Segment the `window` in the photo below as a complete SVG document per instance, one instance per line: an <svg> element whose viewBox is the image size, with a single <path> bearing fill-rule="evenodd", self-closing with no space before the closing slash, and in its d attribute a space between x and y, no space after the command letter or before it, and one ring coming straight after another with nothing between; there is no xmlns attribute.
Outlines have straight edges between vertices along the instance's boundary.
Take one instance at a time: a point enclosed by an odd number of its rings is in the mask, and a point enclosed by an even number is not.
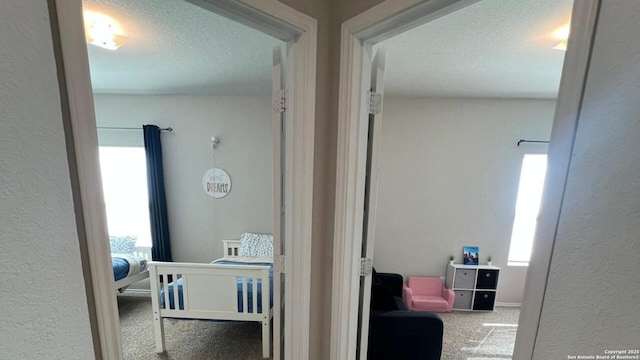
<svg viewBox="0 0 640 360"><path fill-rule="evenodd" d="M109 236L128 236L137 237L137 246L151 246L150 222L146 170L146 158L144 148L136 147L100 147L99 151L104 195L106 207L108 230Z"/></svg>
<svg viewBox="0 0 640 360"><path fill-rule="evenodd" d="M508 265L517 266L527 266L529 262L533 244L543 190L547 164L547 154L526 154L523 160L516 204L516 209L508 259Z"/></svg>

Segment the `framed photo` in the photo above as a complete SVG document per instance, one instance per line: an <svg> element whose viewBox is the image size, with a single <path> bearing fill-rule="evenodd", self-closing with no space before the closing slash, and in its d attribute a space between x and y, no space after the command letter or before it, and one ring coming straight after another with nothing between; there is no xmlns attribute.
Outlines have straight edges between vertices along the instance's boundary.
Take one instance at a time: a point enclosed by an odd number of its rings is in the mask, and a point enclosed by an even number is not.
<svg viewBox="0 0 640 360"><path fill-rule="evenodd" d="M463 264L466 265L478 265L479 263L479 249L478 247L470 246L464 246L463 249Z"/></svg>

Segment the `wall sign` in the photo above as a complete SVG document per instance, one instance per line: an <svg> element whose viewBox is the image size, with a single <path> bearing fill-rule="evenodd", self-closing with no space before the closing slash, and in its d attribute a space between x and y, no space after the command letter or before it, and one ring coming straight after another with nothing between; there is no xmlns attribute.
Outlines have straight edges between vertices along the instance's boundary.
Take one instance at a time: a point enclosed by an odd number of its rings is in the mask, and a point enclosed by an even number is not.
<svg viewBox="0 0 640 360"><path fill-rule="evenodd" d="M225 197L229 193L231 189L231 180L229 176L226 171L220 168L216 168L212 169L208 169L203 176L202 183L204 191L210 196L216 199Z"/></svg>

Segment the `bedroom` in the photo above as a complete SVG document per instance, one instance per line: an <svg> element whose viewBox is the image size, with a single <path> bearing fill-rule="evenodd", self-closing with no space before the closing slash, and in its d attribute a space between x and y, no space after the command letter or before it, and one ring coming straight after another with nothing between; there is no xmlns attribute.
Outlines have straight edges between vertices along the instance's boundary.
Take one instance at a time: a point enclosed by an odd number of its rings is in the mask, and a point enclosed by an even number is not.
<svg viewBox="0 0 640 360"><path fill-rule="evenodd" d="M145 258L159 260L203 265L228 255L225 240L240 240L244 233L273 234L274 143L272 91L273 54L275 46L283 49L284 42L187 2L158 0L133 4L126 1L85 0L83 4L86 12L109 16L122 36L114 38L121 42L116 51L88 44L100 154L109 232L112 242L131 243L135 238L135 252L147 251ZM261 357L270 344L261 325L254 320L229 324L217 322L158 320L164 330L164 350L179 358L239 358L249 356ZM118 299L124 358L156 358L158 331L151 322L152 304L149 294L154 285L160 286L160 301L169 292L173 312L173 287L167 283L179 278L179 303L182 311L188 290L183 282L188 271L183 269L176 276L150 284L148 270L142 281L132 275L124 278ZM152 183L163 180L164 191L154 190L156 203L166 202L166 215L157 216L159 225L149 222L147 176L148 162L163 164ZM149 160L150 144L145 144L148 135L160 141L162 159ZM167 234L161 251L152 246L150 227L161 226L157 233ZM258 278L254 295L262 296ZM141 127L149 124L156 125L149 133ZM206 180L215 167L214 181ZM252 294L249 288L249 313ZM208 34L221 34L213 39Z"/></svg>
<svg viewBox="0 0 640 360"><path fill-rule="evenodd" d="M479 247L478 264L497 274L497 289L480 293L494 297L486 308L494 312L465 312L461 310L484 308L479 300L458 298L477 294L474 289L456 287L447 281L446 288L457 289L443 317L445 331L442 353L443 359L463 359L474 356L493 358L511 357L513 349L529 260L546 167L546 158L565 52L554 48L562 39L556 32L567 32L573 1L506 2L494 0L484 0L372 46L378 53L383 82L384 98L380 129L369 130L371 151L378 154L377 164L371 164L373 180L377 175L377 193L372 183L366 192L376 193L369 202L368 240L373 252L372 259L376 272L400 274L405 283L413 279L432 278L443 285L455 266L464 265L463 247ZM487 18L500 19L489 24L480 20ZM404 302L411 309L410 300L404 292Z"/></svg>

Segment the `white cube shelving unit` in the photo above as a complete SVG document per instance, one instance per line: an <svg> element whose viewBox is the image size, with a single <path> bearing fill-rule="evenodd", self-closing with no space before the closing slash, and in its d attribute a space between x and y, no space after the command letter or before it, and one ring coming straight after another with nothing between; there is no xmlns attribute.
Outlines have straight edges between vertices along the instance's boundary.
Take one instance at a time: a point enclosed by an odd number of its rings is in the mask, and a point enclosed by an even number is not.
<svg viewBox="0 0 640 360"><path fill-rule="evenodd" d="M500 268L488 265L474 265L448 264L445 283L447 288L455 290L455 300L453 306L453 310L482 311L491 311L494 309Z"/></svg>

